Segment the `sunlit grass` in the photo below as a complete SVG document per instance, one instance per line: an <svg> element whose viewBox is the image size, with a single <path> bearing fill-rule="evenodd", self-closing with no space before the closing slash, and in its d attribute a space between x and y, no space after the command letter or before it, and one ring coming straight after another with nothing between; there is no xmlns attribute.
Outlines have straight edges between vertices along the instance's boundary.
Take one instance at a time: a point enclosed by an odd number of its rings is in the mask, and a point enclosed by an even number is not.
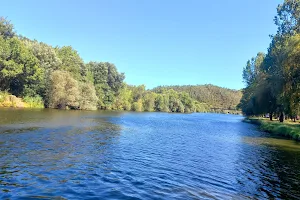
<svg viewBox="0 0 300 200"><path fill-rule="evenodd" d="M300 124L298 123L293 123L288 121L284 123L281 123L277 121L270 121L263 119L253 118L247 119L248 121L248 122L259 125L261 130L277 135L278 135L294 139L300 141Z"/></svg>

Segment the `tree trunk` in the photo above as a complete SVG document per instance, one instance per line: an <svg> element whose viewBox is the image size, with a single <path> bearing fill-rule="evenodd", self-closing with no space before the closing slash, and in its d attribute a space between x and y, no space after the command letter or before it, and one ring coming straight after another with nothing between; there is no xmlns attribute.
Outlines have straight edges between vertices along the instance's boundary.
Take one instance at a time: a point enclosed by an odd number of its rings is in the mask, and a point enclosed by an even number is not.
<svg viewBox="0 0 300 200"><path fill-rule="evenodd" d="M273 113L269 113L269 117L271 122L273 120L272 115L273 117Z"/></svg>
<svg viewBox="0 0 300 200"><path fill-rule="evenodd" d="M284 116L283 112L281 112L279 118L280 122L283 122L284 120Z"/></svg>

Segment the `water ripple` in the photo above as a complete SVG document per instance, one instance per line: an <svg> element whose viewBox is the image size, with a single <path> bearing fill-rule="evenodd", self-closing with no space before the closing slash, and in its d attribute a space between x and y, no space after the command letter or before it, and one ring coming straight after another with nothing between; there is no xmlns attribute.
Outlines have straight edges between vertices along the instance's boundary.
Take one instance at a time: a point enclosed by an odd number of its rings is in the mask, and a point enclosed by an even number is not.
<svg viewBox="0 0 300 200"><path fill-rule="evenodd" d="M5 199L138 199L293 199L300 199L300 172L296 166L300 166L300 148L298 144L291 141L272 137L257 130L254 126L241 122L242 117L227 115L201 114L129 113L48 111L32 112L26 111L14 119L10 111L1 111L7 116L4 121L0 121L0 198ZM16 114L23 112L18 110Z"/></svg>

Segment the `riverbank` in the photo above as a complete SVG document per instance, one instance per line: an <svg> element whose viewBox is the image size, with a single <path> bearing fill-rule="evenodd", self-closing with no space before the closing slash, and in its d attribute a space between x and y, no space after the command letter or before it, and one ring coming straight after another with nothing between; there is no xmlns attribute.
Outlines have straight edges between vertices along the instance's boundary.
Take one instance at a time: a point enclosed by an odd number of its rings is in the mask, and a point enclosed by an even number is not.
<svg viewBox="0 0 300 200"><path fill-rule="evenodd" d="M278 135L293 139L299 141L300 141L300 124L298 123L291 123L287 122L281 123L278 121L269 121L268 119L252 118L247 118L243 120L245 121L244 122L255 124L259 126L260 130L276 135Z"/></svg>
<svg viewBox="0 0 300 200"><path fill-rule="evenodd" d="M41 98L37 97L27 97L23 98L23 99L10 94L11 93L0 91L0 108L44 108L43 102Z"/></svg>
<svg viewBox="0 0 300 200"><path fill-rule="evenodd" d="M27 96L23 98L18 97L9 93L5 91L0 91L0 108L45 108L43 100L40 96L30 97ZM131 109L127 110L119 107L109 107L102 109L98 108L98 110L106 110L125 111L146 112L166 112L170 113L174 112L181 113L191 113L195 112L200 113L212 113L229 114L240 115L242 114L240 110L231 110L227 109L215 108L210 109L209 106L205 109L195 109L194 111L190 110L186 111L185 109L178 111L179 110L173 111L168 109L166 110L158 111L154 109L150 110L145 110L143 107L143 102L141 102L140 109L136 110L137 109ZM80 110L96 110L94 109L77 109ZM63 109L70 109L67 105L67 107Z"/></svg>

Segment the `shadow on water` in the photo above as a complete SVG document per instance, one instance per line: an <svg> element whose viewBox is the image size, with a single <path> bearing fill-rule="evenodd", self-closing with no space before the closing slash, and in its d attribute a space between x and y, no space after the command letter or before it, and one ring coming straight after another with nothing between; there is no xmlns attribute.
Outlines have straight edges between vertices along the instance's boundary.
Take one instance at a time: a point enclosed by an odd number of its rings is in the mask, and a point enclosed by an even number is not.
<svg viewBox="0 0 300 200"><path fill-rule="evenodd" d="M296 141L272 135L258 130L256 126L249 124L242 124L248 129L243 129L244 134L241 138L241 141L246 144L241 146L241 154L245 155L237 162L237 171L240 175L237 175L237 182L240 187L240 191L243 193L247 193L257 199L265 198L268 199L300 199L299 189L300 173L298 166L300 166L300 143Z"/></svg>
<svg viewBox="0 0 300 200"><path fill-rule="evenodd" d="M253 145L265 145L271 147L269 148L283 149L281 150L292 151L300 151L300 142L289 139L274 137L255 137L257 138L249 137L243 137L243 142Z"/></svg>

